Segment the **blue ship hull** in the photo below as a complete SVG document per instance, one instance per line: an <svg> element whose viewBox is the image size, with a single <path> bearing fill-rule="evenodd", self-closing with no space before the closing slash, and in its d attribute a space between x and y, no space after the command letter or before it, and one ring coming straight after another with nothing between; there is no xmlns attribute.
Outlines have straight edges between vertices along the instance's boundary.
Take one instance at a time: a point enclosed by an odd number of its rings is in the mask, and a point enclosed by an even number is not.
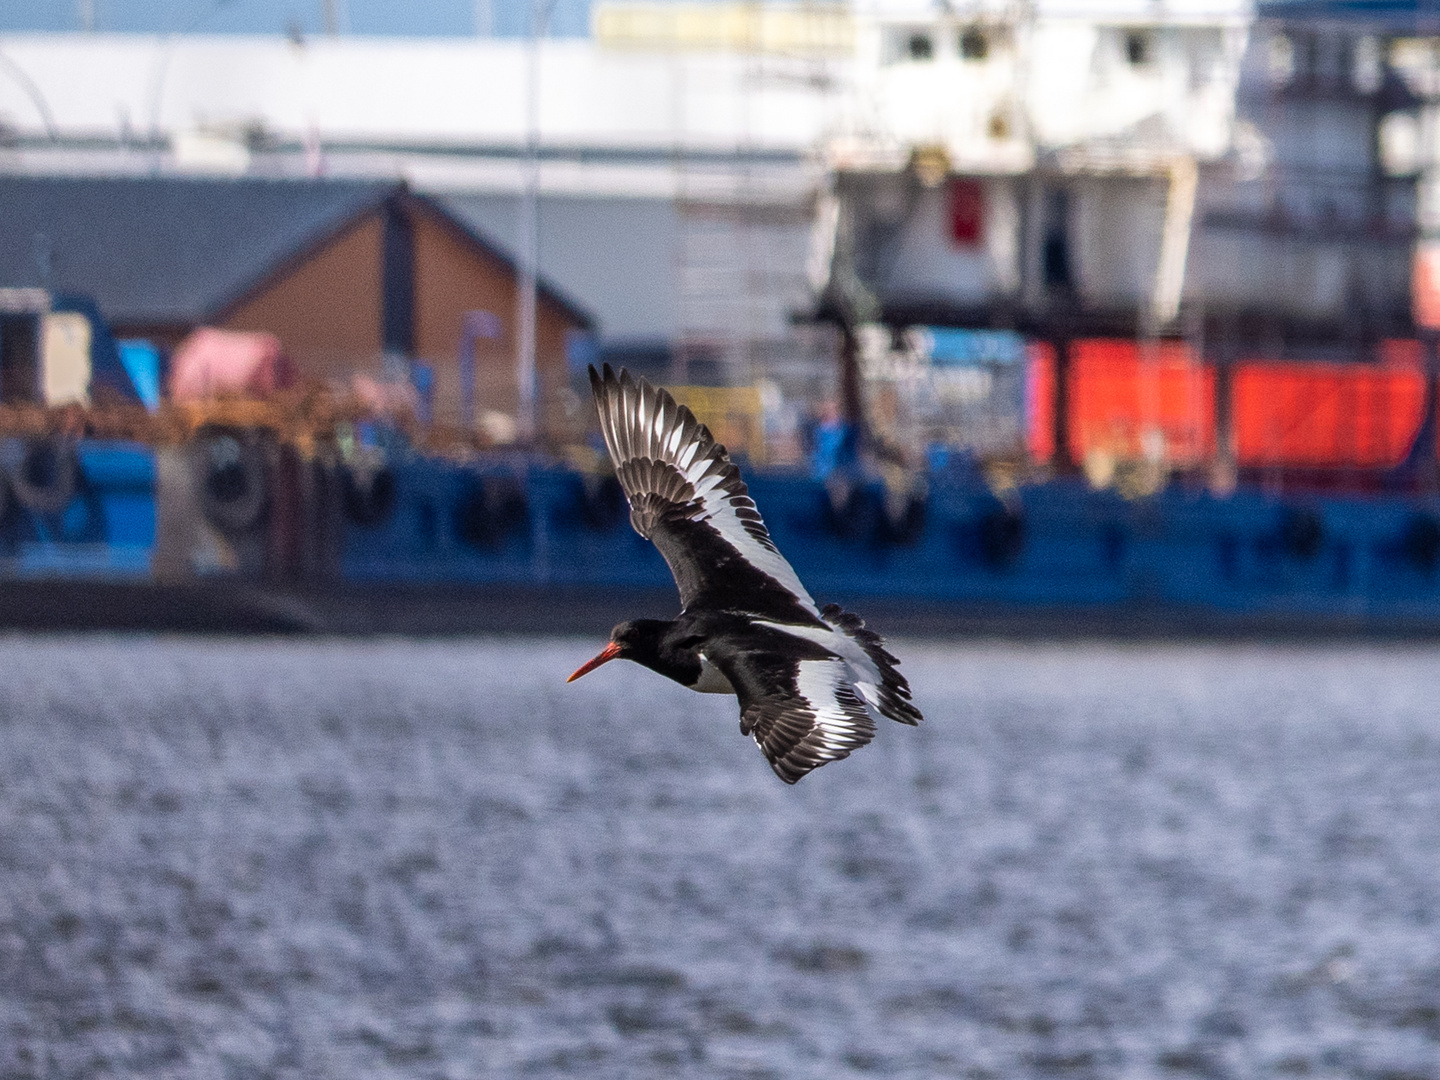
<svg viewBox="0 0 1440 1080"><path fill-rule="evenodd" d="M1401 495L1274 497L1247 489L1224 498L1174 489L1134 502L1066 480L1019 488L1002 501L973 476L934 477L927 497L889 512L879 483L855 488L838 514L827 487L811 477L751 470L750 488L778 544L818 600L839 602L926 630L1042 627L1080 632L1132 627L1148 632L1254 630L1266 632L1440 633L1440 506ZM0 522L0 573L8 583L125 585L128 596L165 591L293 595L319 611L347 596L371 606L375 628L386 628L372 601L379 595L440 611L478 603L472 629L495 628L483 610L486 596L511 598L498 606L532 607L554 597L585 607L584 597L614 599L585 610L621 609L630 596L673 607L673 585L660 555L631 529L615 484L531 459L508 457L464 466L415 458L392 466L393 500L365 522L335 503L331 555L319 570L220 571L182 584L153 582L150 567L158 529L155 452L144 446L83 442L75 495L60 512L34 513L14 498ZM335 612L314 619L319 628L348 622ZM466 629L453 610L435 628Z"/></svg>

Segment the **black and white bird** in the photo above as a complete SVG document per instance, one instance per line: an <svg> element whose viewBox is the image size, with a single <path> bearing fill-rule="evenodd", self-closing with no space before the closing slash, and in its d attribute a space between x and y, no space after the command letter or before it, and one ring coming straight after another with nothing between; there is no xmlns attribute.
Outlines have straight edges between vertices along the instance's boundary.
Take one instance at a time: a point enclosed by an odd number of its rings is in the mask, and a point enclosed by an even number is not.
<svg viewBox="0 0 1440 1080"><path fill-rule="evenodd" d="M603 372L589 371L604 438L631 508L631 525L661 551L678 585L683 610L675 620L638 619L615 626L607 647L568 678L571 682L615 658L629 659L698 692L734 694L739 700L741 733L752 736L781 780L793 784L815 768L848 755L871 740L879 717L915 726L922 718L896 660L862 619L832 604L819 609L773 542L735 466L704 425L666 391L605 365Z"/></svg>

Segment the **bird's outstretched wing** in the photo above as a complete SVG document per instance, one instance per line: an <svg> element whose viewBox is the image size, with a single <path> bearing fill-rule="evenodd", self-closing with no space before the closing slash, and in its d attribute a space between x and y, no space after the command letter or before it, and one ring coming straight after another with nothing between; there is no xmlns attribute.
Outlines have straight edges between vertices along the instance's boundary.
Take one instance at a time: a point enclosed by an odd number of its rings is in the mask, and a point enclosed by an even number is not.
<svg viewBox="0 0 1440 1080"><path fill-rule="evenodd" d="M840 657L801 659L776 653L749 652L726 655L719 663L737 692L741 710L741 732L754 738L779 778L792 785L816 767L843 758L870 741L875 733L874 722L852 684L849 668Z"/></svg>
<svg viewBox="0 0 1440 1080"><path fill-rule="evenodd" d="M666 391L622 370L618 375L606 364L602 372L590 367L590 378L606 443L631 507L631 522L638 533L654 542L671 569L684 605L764 615L786 622L824 626L818 608L772 540L737 469L707 429Z"/></svg>

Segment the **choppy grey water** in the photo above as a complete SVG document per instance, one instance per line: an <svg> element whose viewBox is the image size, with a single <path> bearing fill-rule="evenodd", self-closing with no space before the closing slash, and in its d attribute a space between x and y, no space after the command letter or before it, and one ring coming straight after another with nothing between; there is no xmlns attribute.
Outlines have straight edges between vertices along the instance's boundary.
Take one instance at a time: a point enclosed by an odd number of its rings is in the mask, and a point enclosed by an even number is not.
<svg viewBox="0 0 1440 1080"><path fill-rule="evenodd" d="M732 701L692 695L634 666L614 664L570 687L562 679L597 643L561 640L340 643L79 637L0 640L0 1076L17 1077L1272 1077L1440 1078L1440 651L1430 649L1050 646L903 643L898 647L929 721L918 731L889 726L873 746L789 789L738 732Z"/></svg>

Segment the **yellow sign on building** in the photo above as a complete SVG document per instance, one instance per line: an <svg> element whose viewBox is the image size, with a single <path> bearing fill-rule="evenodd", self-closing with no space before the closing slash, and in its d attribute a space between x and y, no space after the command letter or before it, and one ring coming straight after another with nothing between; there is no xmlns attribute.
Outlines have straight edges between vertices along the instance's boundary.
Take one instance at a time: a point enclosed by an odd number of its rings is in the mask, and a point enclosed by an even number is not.
<svg viewBox="0 0 1440 1080"><path fill-rule="evenodd" d="M745 455L756 464L765 463L766 449L762 399L759 389L753 386L726 388L698 386L678 386L668 388L679 403L687 406L710 431L713 437L731 452Z"/></svg>
<svg viewBox="0 0 1440 1080"><path fill-rule="evenodd" d="M847 6L838 3L809 4L618 2L601 2L593 8L592 27L595 38L602 46L637 49L752 52L812 56L850 55L854 47L854 24Z"/></svg>

